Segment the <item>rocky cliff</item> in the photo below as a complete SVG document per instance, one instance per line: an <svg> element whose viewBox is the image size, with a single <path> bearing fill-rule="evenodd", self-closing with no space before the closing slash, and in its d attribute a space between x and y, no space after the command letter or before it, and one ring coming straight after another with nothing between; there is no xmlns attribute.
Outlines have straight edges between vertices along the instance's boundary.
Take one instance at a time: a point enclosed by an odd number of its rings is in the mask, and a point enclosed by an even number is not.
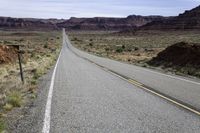
<svg viewBox="0 0 200 133"><path fill-rule="evenodd" d="M34 29L32 30L37 29L50 29L50 30L54 29L58 29L57 25L56 24L63 21L64 20L52 19L42 19L26 18L18 18L4 17L0 17L0 28L3 29Z"/></svg>
<svg viewBox="0 0 200 133"><path fill-rule="evenodd" d="M58 27L63 27L69 30L120 30L129 29L133 29L140 26L144 25L155 20L161 20L164 18L160 16L142 16L132 15L125 18L108 18L104 17L86 18L77 18L73 17L68 20L64 22L60 23L57 24Z"/></svg>
<svg viewBox="0 0 200 133"><path fill-rule="evenodd" d="M197 7L189 11L185 11L184 13L179 15L179 16L167 19L168 20L154 21L149 23L141 27L140 29L145 30L176 30L196 30L200 29L200 6Z"/></svg>

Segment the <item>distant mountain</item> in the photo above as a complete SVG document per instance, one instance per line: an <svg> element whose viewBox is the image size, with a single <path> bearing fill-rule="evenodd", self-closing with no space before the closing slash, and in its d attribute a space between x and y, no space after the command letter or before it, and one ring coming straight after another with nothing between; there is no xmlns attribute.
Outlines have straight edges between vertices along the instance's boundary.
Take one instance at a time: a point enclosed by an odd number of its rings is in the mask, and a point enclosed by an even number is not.
<svg viewBox="0 0 200 133"><path fill-rule="evenodd" d="M168 20L154 21L153 21L141 27L140 29L145 30L168 30L172 29L177 30L193 30L197 29L196 30L200 29L200 6L197 7L189 11L185 11L184 13L179 15L179 16L167 19Z"/></svg>
<svg viewBox="0 0 200 133"><path fill-rule="evenodd" d="M61 19L45 19L23 18L0 17L0 29L32 29L30 30L46 29L48 30L65 28L68 30L107 30L122 31L122 33L131 32L135 31L135 29L144 30L162 30L177 29L181 30L190 29L200 29L200 6L197 7L189 11L185 11L185 13L178 15L180 16L174 17L150 16L148 16L131 15L125 18L117 18L105 17L83 18L77 18L73 17L67 20Z"/></svg>
<svg viewBox="0 0 200 133"><path fill-rule="evenodd" d="M45 19L25 18L18 18L4 17L0 17L0 29L24 29L33 30L46 29L48 30L65 28L68 30L116 30L116 31L124 29L135 29L135 28L146 24L155 20L161 20L164 18L160 16L142 16L132 15L125 18L108 18L104 17L86 18L77 18L73 17L68 20L60 19Z"/></svg>
<svg viewBox="0 0 200 133"><path fill-rule="evenodd" d="M58 29L57 25L56 24L64 21L65 20L51 19L43 19L27 18L18 18L4 17L0 17L0 29L29 29L34 30L43 29L47 29L51 30L54 29Z"/></svg>
<svg viewBox="0 0 200 133"><path fill-rule="evenodd" d="M159 16L142 16L132 15L125 18L108 18L104 17L86 18L77 18L73 17L68 20L65 21L57 24L58 27L63 27L69 30L116 30L116 31L124 29L133 29L137 27L141 26L153 21L157 20L161 20L165 17Z"/></svg>

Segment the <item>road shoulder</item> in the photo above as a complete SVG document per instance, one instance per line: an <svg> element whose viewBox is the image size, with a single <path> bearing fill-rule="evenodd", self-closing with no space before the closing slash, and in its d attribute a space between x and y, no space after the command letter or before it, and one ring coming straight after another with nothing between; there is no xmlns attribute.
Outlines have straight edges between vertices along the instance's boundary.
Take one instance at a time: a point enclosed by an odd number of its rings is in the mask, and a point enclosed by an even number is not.
<svg viewBox="0 0 200 133"><path fill-rule="evenodd" d="M36 133L41 132L43 124L43 119L45 112L45 108L47 96L50 84L53 68L52 69L48 71L48 73L40 78L38 86L37 98L29 102L26 107L22 110L21 117L17 120L11 123L9 123L9 127L11 132L20 133Z"/></svg>

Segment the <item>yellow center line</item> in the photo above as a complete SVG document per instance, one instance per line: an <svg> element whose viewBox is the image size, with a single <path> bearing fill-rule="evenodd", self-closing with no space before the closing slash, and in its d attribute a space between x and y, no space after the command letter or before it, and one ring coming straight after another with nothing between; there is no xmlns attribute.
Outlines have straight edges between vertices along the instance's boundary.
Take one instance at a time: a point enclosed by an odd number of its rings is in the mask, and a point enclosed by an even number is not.
<svg viewBox="0 0 200 133"><path fill-rule="evenodd" d="M143 87L145 86L141 83L135 80L131 79L127 79L107 69L108 70L104 69L105 70L110 73L130 83L133 85L134 85L140 88L153 94L159 97L172 103L187 110L192 112L195 113L195 114L200 116L200 112L196 110L189 107L188 106L178 102L170 98L168 98L168 97L161 94L150 89L146 87Z"/></svg>
<svg viewBox="0 0 200 133"><path fill-rule="evenodd" d="M135 80L129 78L129 79L126 78L116 73L111 71L108 69L104 67L100 66L103 70L108 72L130 83L131 83L131 84L136 86L155 95L172 103L176 105L192 112L200 116L200 112L196 110L189 107L188 106L178 102L168 97L161 94L146 87L143 86L145 85ZM97 64L93 62L93 64L97 65L98 66Z"/></svg>
<svg viewBox="0 0 200 133"><path fill-rule="evenodd" d="M128 79L128 83L129 81L130 83L138 86L140 86L144 85L132 79Z"/></svg>
<svg viewBox="0 0 200 133"><path fill-rule="evenodd" d="M200 112L187 106L176 101L163 95L158 93L143 86L137 86L153 94L158 96L159 97L164 99L176 105L181 107L194 113L200 116Z"/></svg>

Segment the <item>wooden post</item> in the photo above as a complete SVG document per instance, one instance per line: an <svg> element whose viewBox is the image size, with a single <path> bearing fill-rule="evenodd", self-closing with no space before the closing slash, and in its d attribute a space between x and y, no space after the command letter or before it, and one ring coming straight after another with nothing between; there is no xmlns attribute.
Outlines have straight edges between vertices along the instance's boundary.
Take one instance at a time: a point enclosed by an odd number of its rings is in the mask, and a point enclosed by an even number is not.
<svg viewBox="0 0 200 133"><path fill-rule="evenodd" d="M20 48L18 45L18 57L20 70L20 74L22 83L24 84L24 78L22 66L22 61Z"/></svg>

